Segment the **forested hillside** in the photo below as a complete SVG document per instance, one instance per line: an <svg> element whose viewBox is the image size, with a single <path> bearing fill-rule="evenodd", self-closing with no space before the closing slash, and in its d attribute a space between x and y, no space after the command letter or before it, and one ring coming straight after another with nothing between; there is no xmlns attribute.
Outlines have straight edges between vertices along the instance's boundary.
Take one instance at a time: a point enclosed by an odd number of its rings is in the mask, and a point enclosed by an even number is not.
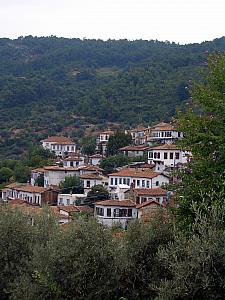
<svg viewBox="0 0 225 300"><path fill-rule="evenodd" d="M133 41L123 40L116 41L86 40L45 37L40 38L29 36L12 40L5 38L0 40L0 122L1 126L0 137L0 157L17 157L27 148L30 141L36 141L50 134L55 134L59 132L69 133L71 137L81 136L86 124L104 124L108 122L115 122L127 127L138 124L150 124L156 121L163 120L168 121L174 114L177 106L183 105L187 100L189 96L186 88L194 78L203 78L207 57L211 51L225 51L225 37L201 44L179 45L167 42L137 40Z"/></svg>

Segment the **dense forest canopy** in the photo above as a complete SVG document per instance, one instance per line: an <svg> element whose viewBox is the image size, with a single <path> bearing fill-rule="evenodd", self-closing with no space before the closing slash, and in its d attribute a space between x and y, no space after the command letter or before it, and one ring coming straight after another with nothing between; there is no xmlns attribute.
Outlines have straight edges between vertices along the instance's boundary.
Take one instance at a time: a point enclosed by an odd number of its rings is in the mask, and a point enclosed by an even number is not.
<svg viewBox="0 0 225 300"><path fill-rule="evenodd" d="M49 37L37 37L27 36L12 40L5 38L0 39L0 122L1 126L0 137L0 157L17 157L28 147L30 142L35 142L48 135L60 132L75 137L81 137L86 124L95 124L100 125L109 122L118 123L126 127L141 124L149 124L161 120L168 121L174 115L177 106L184 105L189 97L186 87L190 84L190 79L203 77L202 70L207 63L208 53L215 51L225 51L225 37L200 44L180 45L168 42L138 40L134 41L124 40L87 40L59 38L53 36Z"/></svg>

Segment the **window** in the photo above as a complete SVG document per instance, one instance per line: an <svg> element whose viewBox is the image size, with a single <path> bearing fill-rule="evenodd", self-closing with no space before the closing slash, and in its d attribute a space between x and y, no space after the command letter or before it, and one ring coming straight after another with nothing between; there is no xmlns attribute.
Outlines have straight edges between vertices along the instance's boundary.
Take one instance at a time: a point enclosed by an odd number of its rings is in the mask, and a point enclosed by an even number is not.
<svg viewBox="0 0 225 300"><path fill-rule="evenodd" d="M74 152L74 146L71 146L71 152Z"/></svg>
<svg viewBox="0 0 225 300"><path fill-rule="evenodd" d="M137 186L140 186L140 180L137 180Z"/></svg>
<svg viewBox="0 0 225 300"><path fill-rule="evenodd" d="M99 207L96 207L96 214L100 216L104 216L104 209Z"/></svg>
<svg viewBox="0 0 225 300"><path fill-rule="evenodd" d="M70 199L67 199L67 205L70 205Z"/></svg>
<svg viewBox="0 0 225 300"><path fill-rule="evenodd" d="M158 151L157 156L157 158L160 159L160 153Z"/></svg>
<svg viewBox="0 0 225 300"><path fill-rule="evenodd" d="M115 185L117 185L118 181L117 177L116 179L115 177Z"/></svg>
<svg viewBox="0 0 225 300"><path fill-rule="evenodd" d="M77 166L79 166L79 162L77 160L76 165Z"/></svg>
<svg viewBox="0 0 225 300"><path fill-rule="evenodd" d="M167 159L168 157L168 153L166 152L164 152L164 159Z"/></svg>
<svg viewBox="0 0 225 300"><path fill-rule="evenodd" d="M156 181L156 186L159 186L159 181Z"/></svg>
<svg viewBox="0 0 225 300"><path fill-rule="evenodd" d="M155 151L154 153L154 157L156 160L157 156L157 153Z"/></svg>
<svg viewBox="0 0 225 300"><path fill-rule="evenodd" d="M132 209L128 209L128 217L132 217Z"/></svg>
<svg viewBox="0 0 225 300"><path fill-rule="evenodd" d="M141 203L143 203L147 201L147 198L146 197L142 197L141 199Z"/></svg>
<svg viewBox="0 0 225 300"><path fill-rule="evenodd" d="M149 152L149 158L153 158L153 152Z"/></svg>
<svg viewBox="0 0 225 300"><path fill-rule="evenodd" d="M127 183L128 187L130 184L130 180L131 179L127 178Z"/></svg>
<svg viewBox="0 0 225 300"><path fill-rule="evenodd" d="M171 151L170 155L170 159L173 159L173 153Z"/></svg>
<svg viewBox="0 0 225 300"><path fill-rule="evenodd" d="M146 187L149 188L150 186L150 181L148 179L147 181L146 184L147 182Z"/></svg>
<svg viewBox="0 0 225 300"><path fill-rule="evenodd" d="M110 181L110 185L113 185L113 178L111 178Z"/></svg>
<svg viewBox="0 0 225 300"><path fill-rule="evenodd" d="M59 204L62 205L63 203L63 198L60 198L59 200Z"/></svg>
<svg viewBox="0 0 225 300"><path fill-rule="evenodd" d="M107 217L111 217L111 208L107 208Z"/></svg>
<svg viewBox="0 0 225 300"><path fill-rule="evenodd" d="M142 187L145 187L145 180L142 180Z"/></svg>
<svg viewBox="0 0 225 300"><path fill-rule="evenodd" d="M90 180L87 180L86 186L89 188L90 186Z"/></svg>
<svg viewBox="0 0 225 300"><path fill-rule="evenodd" d="M69 151L69 146L67 146L67 151Z"/></svg>
<svg viewBox="0 0 225 300"><path fill-rule="evenodd" d="M179 160L179 153L177 151L175 154L175 159Z"/></svg>
<svg viewBox="0 0 225 300"><path fill-rule="evenodd" d="M70 167L73 167L73 162L71 160L70 165Z"/></svg>
<svg viewBox="0 0 225 300"><path fill-rule="evenodd" d="M52 145L53 150L55 150L55 145Z"/></svg>
<svg viewBox="0 0 225 300"><path fill-rule="evenodd" d="M119 184L122 184L122 178L119 178Z"/></svg>
<svg viewBox="0 0 225 300"><path fill-rule="evenodd" d="M114 210L114 217L119 217L119 209L117 208L115 209Z"/></svg>

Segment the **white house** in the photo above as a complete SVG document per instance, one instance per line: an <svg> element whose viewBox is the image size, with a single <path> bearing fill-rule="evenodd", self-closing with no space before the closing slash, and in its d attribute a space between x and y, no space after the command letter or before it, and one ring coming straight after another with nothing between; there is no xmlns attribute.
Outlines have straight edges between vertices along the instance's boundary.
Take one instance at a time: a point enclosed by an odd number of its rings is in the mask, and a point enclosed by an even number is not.
<svg viewBox="0 0 225 300"><path fill-rule="evenodd" d="M97 202L95 203L94 214L95 218L101 223L105 226L111 227L115 225L119 225L123 227L124 228L126 228L130 220L137 218L137 213L136 204L130 200L120 200L122 201L114 200L106 200L104 201Z"/></svg>
<svg viewBox="0 0 225 300"><path fill-rule="evenodd" d="M72 139L62 136L51 136L43 140L41 140L42 145L44 149L47 149L55 153L56 156L60 156L61 157L65 155L67 153L72 152L72 153L76 152L76 145L72 140Z"/></svg>
<svg viewBox="0 0 225 300"><path fill-rule="evenodd" d="M89 156L89 160L90 164L95 166L100 164L100 163L103 158L104 157L100 154L96 154Z"/></svg>
<svg viewBox="0 0 225 300"><path fill-rule="evenodd" d="M44 186L47 187L53 185L54 187L54 185L58 186L61 182L65 180L65 177L70 176L78 176L84 174L102 174L102 169L96 166L91 166L87 165L89 166L71 167L49 166L44 167Z"/></svg>
<svg viewBox="0 0 225 300"><path fill-rule="evenodd" d="M146 133L148 130L148 128L141 126L138 127L129 131L131 135L133 141L135 145L141 145L146 144Z"/></svg>
<svg viewBox="0 0 225 300"><path fill-rule="evenodd" d="M85 157L83 156L70 156L68 157L63 159L63 166L66 167L75 167L84 166Z"/></svg>
<svg viewBox="0 0 225 300"><path fill-rule="evenodd" d="M160 188L149 189L145 188L141 188L137 189L131 189L125 192L125 195L126 199L130 199L137 204L141 204L147 201L153 201L153 200L158 202L161 204L166 203L168 199L169 195L167 190Z"/></svg>
<svg viewBox="0 0 225 300"><path fill-rule="evenodd" d="M93 186L98 185L105 185L105 181L107 178L101 175L92 173L85 173L87 174L83 174L79 175L79 177L83 182L84 191L87 193Z"/></svg>
<svg viewBox="0 0 225 300"><path fill-rule="evenodd" d="M58 199L57 204L58 206L62 206L64 205L66 206L71 205L75 205L79 202L81 204L83 204L84 199L86 199L87 195L85 194L60 194L62 193L58 194Z"/></svg>
<svg viewBox="0 0 225 300"><path fill-rule="evenodd" d="M187 163L188 159L190 156L190 152L184 151L179 147L173 144L165 144L157 146L153 147L152 146L148 152L148 163L150 163L154 162L155 164L155 169L158 171L162 171L166 169L167 168L174 168L184 164Z"/></svg>
<svg viewBox="0 0 225 300"><path fill-rule="evenodd" d="M157 124L156 125L151 127L150 133L147 138L147 143L151 145L155 143L172 143L178 139L182 138L183 137L183 133L176 130L176 129L173 125L169 123L162 122Z"/></svg>
<svg viewBox="0 0 225 300"><path fill-rule="evenodd" d="M61 183L60 182L64 181L66 176L77 176L80 174L80 170L79 168L71 167L67 167L51 166L48 166L44 167L44 187L52 186L57 186Z"/></svg>
<svg viewBox="0 0 225 300"><path fill-rule="evenodd" d="M35 182L40 175L41 177L44 173L44 169L42 168L38 168L31 170L31 185L33 185L34 187L35 183Z"/></svg>
<svg viewBox="0 0 225 300"><path fill-rule="evenodd" d="M111 130L109 130L101 132L96 141L97 145L97 149L100 150L100 146L102 148L102 152L105 153L106 151L108 141L110 137L110 136L114 135L115 132Z"/></svg>
<svg viewBox="0 0 225 300"><path fill-rule="evenodd" d="M143 169L139 168L135 169L136 168L124 168L119 171L118 172L109 174L109 190L112 191L116 189L120 184L124 184L130 187L131 188L157 188L169 183L169 178L165 175L161 173L154 172L150 169L144 168Z"/></svg>
<svg viewBox="0 0 225 300"><path fill-rule="evenodd" d="M53 205L57 204L57 201L58 191L54 189L44 188L45 187L34 186L27 184L16 184L14 185L10 185L3 190L3 192L2 196L3 200L9 200L18 199L25 200L27 203L41 206L45 204Z"/></svg>

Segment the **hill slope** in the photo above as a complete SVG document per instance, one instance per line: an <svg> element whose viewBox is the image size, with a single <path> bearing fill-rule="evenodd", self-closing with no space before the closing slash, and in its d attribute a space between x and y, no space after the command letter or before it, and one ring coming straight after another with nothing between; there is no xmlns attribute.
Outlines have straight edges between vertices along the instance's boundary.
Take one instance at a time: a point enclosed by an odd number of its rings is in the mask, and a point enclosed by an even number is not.
<svg viewBox="0 0 225 300"><path fill-rule="evenodd" d="M109 40L105 42L100 40L85 40L50 37L34 37L30 36L19 38L15 40L5 39L0 39L0 122L1 126L0 141L0 157L15 156L22 153L27 146L29 140L35 141L49 134L54 134L67 128L72 136L81 135L84 124L88 123L101 124L107 122L116 122L128 126L140 123L150 123L160 120L168 120L174 115L176 107L185 102L189 97L186 87L190 79L201 78L202 74L198 71L206 65L208 53L216 50L225 51L225 37L201 44L179 45L173 43L154 41L145 41Z"/></svg>

